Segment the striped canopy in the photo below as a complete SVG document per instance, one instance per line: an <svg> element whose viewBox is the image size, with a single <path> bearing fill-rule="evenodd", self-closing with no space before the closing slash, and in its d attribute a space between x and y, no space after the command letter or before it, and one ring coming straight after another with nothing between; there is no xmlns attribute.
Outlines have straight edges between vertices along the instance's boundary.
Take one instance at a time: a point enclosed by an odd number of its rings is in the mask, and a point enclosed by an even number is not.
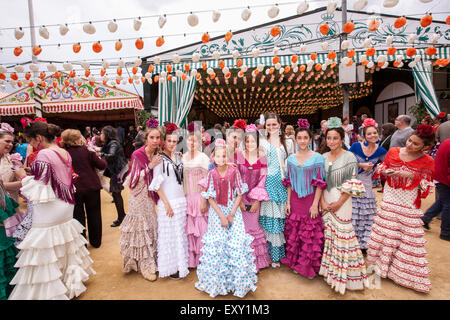
<svg viewBox="0 0 450 320"><path fill-rule="evenodd" d="M428 69L425 65L421 59L412 70L412 72L415 82L416 98L422 100L429 114L433 117L435 117L441 112L439 104L434 88L431 77L432 71L432 65Z"/></svg>

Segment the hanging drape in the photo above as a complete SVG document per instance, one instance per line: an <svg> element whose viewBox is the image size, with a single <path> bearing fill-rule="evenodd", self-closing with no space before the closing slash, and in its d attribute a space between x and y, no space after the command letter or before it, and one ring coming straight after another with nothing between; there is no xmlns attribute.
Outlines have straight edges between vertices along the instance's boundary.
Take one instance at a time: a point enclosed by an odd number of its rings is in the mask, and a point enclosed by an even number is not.
<svg viewBox="0 0 450 320"><path fill-rule="evenodd" d="M422 60L421 60L412 68L412 72L415 82L416 97L422 100L428 112L431 116L435 117L441 112L439 104L434 88L431 77L432 73L432 66L426 68Z"/></svg>
<svg viewBox="0 0 450 320"><path fill-rule="evenodd" d="M188 80L183 80L177 76L175 81L159 81L159 94L158 121L162 124L166 121L172 122L181 127L186 127L186 119L191 107L194 97L196 81L195 77L192 77Z"/></svg>

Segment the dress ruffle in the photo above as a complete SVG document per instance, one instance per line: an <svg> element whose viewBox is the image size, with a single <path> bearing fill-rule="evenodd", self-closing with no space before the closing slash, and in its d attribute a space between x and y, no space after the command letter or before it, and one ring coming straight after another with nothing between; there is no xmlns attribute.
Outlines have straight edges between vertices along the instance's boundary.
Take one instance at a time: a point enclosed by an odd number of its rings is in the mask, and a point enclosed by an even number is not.
<svg viewBox="0 0 450 320"><path fill-rule="evenodd" d="M370 197L363 196L361 197L353 197L352 200L352 222L356 236L357 236L361 249L366 249L368 248L367 244L369 240L373 222L373 218L377 213L377 204L375 199Z"/></svg>
<svg viewBox="0 0 450 320"><path fill-rule="evenodd" d="M253 249L251 249L252 236L244 232L243 237L238 234L237 228L244 228L242 218L239 211L236 214L232 229L213 232L209 230L205 234L202 241L204 244L202 251L203 255L200 259L200 263L197 269L197 275L199 280L195 285L196 288L207 293L212 297L219 295L226 295L230 292L233 292L235 296L242 298L250 291L255 291L257 279L253 253Z"/></svg>
<svg viewBox="0 0 450 320"><path fill-rule="evenodd" d="M202 213L200 209L203 198L200 193L190 194L191 195L186 196L187 206L187 212L186 231L188 239L188 243L189 259L188 264L190 268L196 268L199 263L199 259L201 256L201 249L203 245L201 240L208 227L208 212Z"/></svg>
<svg viewBox="0 0 450 320"><path fill-rule="evenodd" d="M81 234L84 228L78 221L72 219L67 222L50 227L32 227L27 236L18 247L20 250L15 267L19 269L10 283L15 286L9 298L11 300L38 300L71 299L85 291L84 281L88 280L90 274L95 274L95 271L91 268L92 260L85 245L87 241Z"/></svg>
<svg viewBox="0 0 450 320"><path fill-rule="evenodd" d="M189 272L188 267L188 242L186 232L186 200L183 196L183 198L170 199L170 205L175 215L169 218L166 214L165 207L161 199L158 202L158 258L157 262L158 266L159 277L163 278L178 273L180 278L186 277Z"/></svg>
<svg viewBox="0 0 450 320"><path fill-rule="evenodd" d="M351 222L345 223L340 221L331 212L326 212L323 216L325 229L324 234L325 239L324 248L319 274L323 276L325 281L337 292L344 294L346 290L362 290L369 285L364 258L361 252L358 241L354 232Z"/></svg>
<svg viewBox="0 0 450 320"><path fill-rule="evenodd" d="M305 200L298 200L303 202L303 206L299 206L299 204L292 202L291 214L287 217L284 234L286 239L286 258L282 259L281 262L305 277L312 277L316 276L320 269L324 239L322 219L320 215L313 220L309 215L309 208L314 198L314 194L310 194Z"/></svg>
<svg viewBox="0 0 450 320"><path fill-rule="evenodd" d="M147 192L143 192L135 196L133 194L129 199L128 212L121 224L120 228L122 232L119 242L121 246L121 253L123 260L122 270L126 273L132 270L139 272L143 270L149 271L150 273L155 274L157 270L156 260L157 248L157 218L155 210L155 204L151 198L149 198Z"/></svg>
<svg viewBox="0 0 450 320"><path fill-rule="evenodd" d="M14 239L10 238L4 238L0 243L0 300L6 300L10 294L13 289L13 287L10 283L14 276L17 270L14 266L16 260L17 250L14 245ZM4 232L4 230L0 227L0 232Z"/></svg>
<svg viewBox="0 0 450 320"><path fill-rule="evenodd" d="M34 176L26 176L22 181L22 186L20 190L22 194L26 197L29 202L39 203L43 203L52 201L57 199L56 195L52 188L50 183L46 184L39 180L34 180Z"/></svg>
<svg viewBox="0 0 450 320"><path fill-rule="evenodd" d="M253 213L247 212L243 212L242 215L244 221L245 231L247 234L251 235L254 239L251 244L251 248L254 250L253 254L255 258L255 264L258 271L269 266L272 261L268 253L268 247L266 238L263 230L259 224L258 218L259 214L258 212Z"/></svg>
<svg viewBox="0 0 450 320"><path fill-rule="evenodd" d="M256 187L254 188L248 192L247 197L254 200L261 201L270 201L267 191L263 188Z"/></svg>
<svg viewBox="0 0 450 320"><path fill-rule="evenodd" d="M6 234L8 237L12 237L15 231L20 225L24 218L26 214L20 211L17 211L14 215L7 219L3 222L5 229Z"/></svg>

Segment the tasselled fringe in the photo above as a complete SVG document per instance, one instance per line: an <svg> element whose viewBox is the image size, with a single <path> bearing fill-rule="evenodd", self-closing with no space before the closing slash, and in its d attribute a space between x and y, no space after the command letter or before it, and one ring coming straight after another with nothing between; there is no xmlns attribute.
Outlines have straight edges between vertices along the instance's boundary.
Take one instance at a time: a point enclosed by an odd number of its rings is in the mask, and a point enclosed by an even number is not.
<svg viewBox="0 0 450 320"><path fill-rule="evenodd" d="M344 181L352 179L353 176L356 176L357 169L357 165L356 162L351 162L344 165L344 166L337 169L333 169L331 165L328 169L327 176L326 175L327 190L329 191L333 188L340 186Z"/></svg>

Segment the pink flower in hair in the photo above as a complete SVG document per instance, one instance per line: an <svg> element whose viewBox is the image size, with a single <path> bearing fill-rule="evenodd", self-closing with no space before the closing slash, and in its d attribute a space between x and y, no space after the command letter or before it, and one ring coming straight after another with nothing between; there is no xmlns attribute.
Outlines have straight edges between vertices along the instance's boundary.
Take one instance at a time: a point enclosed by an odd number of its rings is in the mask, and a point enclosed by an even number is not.
<svg viewBox="0 0 450 320"><path fill-rule="evenodd" d="M310 125L307 119L299 118L301 119L299 119L297 124L299 128L305 129L309 129L310 127Z"/></svg>
<svg viewBox="0 0 450 320"><path fill-rule="evenodd" d="M7 123L1 123L0 126L0 131L8 132L10 133L14 133L14 128L12 127Z"/></svg>
<svg viewBox="0 0 450 320"><path fill-rule="evenodd" d="M11 154L10 157L11 160L15 166L20 166L22 165L22 161L23 157L18 153L13 153L15 154Z"/></svg>
<svg viewBox="0 0 450 320"><path fill-rule="evenodd" d="M215 147L226 147L226 143L225 140L221 139L216 139L215 142Z"/></svg>
<svg viewBox="0 0 450 320"><path fill-rule="evenodd" d="M378 128L378 125L375 120L371 118L367 118L366 121L365 119L362 125L364 128L369 126L373 126L377 128Z"/></svg>
<svg viewBox="0 0 450 320"><path fill-rule="evenodd" d="M257 125L251 124L250 124L246 126L245 132L249 133L252 132L257 132L258 130L256 126Z"/></svg>

